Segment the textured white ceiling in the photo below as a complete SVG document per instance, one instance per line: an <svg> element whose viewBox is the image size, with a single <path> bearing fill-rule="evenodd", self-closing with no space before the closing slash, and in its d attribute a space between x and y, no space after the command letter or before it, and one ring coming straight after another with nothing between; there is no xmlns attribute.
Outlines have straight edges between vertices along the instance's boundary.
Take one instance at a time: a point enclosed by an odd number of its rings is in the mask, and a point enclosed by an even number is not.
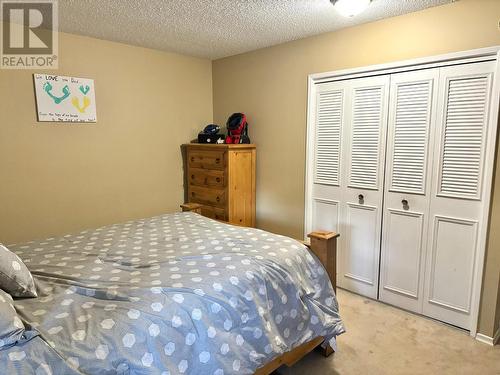
<svg viewBox="0 0 500 375"><path fill-rule="evenodd" d="M59 27L61 31L157 49L213 59L229 56L281 43L380 19L412 12L426 8L452 2L452 0L375 0L365 12L353 18L344 18L338 14L328 0L59 0Z"/></svg>

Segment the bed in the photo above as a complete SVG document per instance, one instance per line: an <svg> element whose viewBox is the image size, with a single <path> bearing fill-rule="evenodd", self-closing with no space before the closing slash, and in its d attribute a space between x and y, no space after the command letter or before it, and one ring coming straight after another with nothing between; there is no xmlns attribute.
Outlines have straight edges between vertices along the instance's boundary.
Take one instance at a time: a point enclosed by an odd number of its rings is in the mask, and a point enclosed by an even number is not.
<svg viewBox="0 0 500 375"><path fill-rule="evenodd" d="M344 332L333 287L328 272L320 260L301 243L286 237L251 228L237 227L206 218L194 212L180 212L110 226L38 242L9 246L26 264L34 277L38 293L38 298L14 299L14 306L26 329L17 344L0 349L0 367L8 374L232 374L268 374L284 363L289 365L321 343L327 350L335 346L335 338ZM316 248L326 250L329 242L320 236L311 238Z"/></svg>

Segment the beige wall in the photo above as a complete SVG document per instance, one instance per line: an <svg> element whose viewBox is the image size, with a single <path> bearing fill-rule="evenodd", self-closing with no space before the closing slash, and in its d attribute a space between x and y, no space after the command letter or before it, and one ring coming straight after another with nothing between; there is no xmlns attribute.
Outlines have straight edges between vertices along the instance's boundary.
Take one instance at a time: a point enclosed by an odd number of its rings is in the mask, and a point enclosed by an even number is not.
<svg viewBox="0 0 500 375"><path fill-rule="evenodd" d="M488 238L487 259L484 270L482 299L483 303L481 307L482 327L487 332L491 333L491 338L500 327L500 231L497 230L500 228L500 150L499 143L500 129L497 135L497 155L495 168L494 185L490 215L490 222Z"/></svg>
<svg viewBox="0 0 500 375"><path fill-rule="evenodd" d="M49 72L54 74L93 78L95 83L98 123L94 124L79 124L37 123L36 116L32 71L22 70L0 70L0 242L10 243L34 239L162 213L177 210L183 196L180 144L192 139L202 125L212 121L212 67L210 61L83 37L60 33L60 69Z"/></svg>
<svg viewBox="0 0 500 375"><path fill-rule="evenodd" d="M500 32L497 27L500 17L500 0L462 0L455 3L322 35L215 61L213 65L214 111L214 121L224 124L230 112L243 111L249 116L251 138L258 146L257 183L257 225L265 229L300 238L303 233L307 75L313 73L363 66L495 45L500 45ZM494 332L500 262L500 237L492 235L487 260L480 320L480 331L491 336ZM500 225L500 192L495 197L493 223Z"/></svg>

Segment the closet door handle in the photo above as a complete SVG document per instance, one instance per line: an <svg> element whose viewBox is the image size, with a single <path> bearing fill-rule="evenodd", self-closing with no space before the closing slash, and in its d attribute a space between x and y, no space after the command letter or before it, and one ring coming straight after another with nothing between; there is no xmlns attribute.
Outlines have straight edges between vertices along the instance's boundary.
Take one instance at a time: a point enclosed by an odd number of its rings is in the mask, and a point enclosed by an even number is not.
<svg viewBox="0 0 500 375"><path fill-rule="evenodd" d="M363 194L359 194L358 197L359 203L362 204L364 203L364 196Z"/></svg>
<svg viewBox="0 0 500 375"><path fill-rule="evenodd" d="M403 208L407 208L409 205L409 204L408 200L405 199L404 198L401 202L403 206Z"/></svg>

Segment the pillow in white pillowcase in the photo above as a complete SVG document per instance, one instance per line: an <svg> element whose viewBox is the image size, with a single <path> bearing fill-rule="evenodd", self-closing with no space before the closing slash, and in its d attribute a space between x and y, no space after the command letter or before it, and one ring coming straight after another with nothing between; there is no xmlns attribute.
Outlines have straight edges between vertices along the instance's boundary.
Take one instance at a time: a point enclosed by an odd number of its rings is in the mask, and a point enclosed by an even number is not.
<svg viewBox="0 0 500 375"><path fill-rule="evenodd" d="M13 304L12 296L0 289L0 350L5 347L14 345L21 340L25 329L24 324L18 316Z"/></svg>
<svg viewBox="0 0 500 375"><path fill-rule="evenodd" d="M36 289L33 277L32 277L31 273L19 257L0 243L0 288L14 297L37 297Z"/></svg>

